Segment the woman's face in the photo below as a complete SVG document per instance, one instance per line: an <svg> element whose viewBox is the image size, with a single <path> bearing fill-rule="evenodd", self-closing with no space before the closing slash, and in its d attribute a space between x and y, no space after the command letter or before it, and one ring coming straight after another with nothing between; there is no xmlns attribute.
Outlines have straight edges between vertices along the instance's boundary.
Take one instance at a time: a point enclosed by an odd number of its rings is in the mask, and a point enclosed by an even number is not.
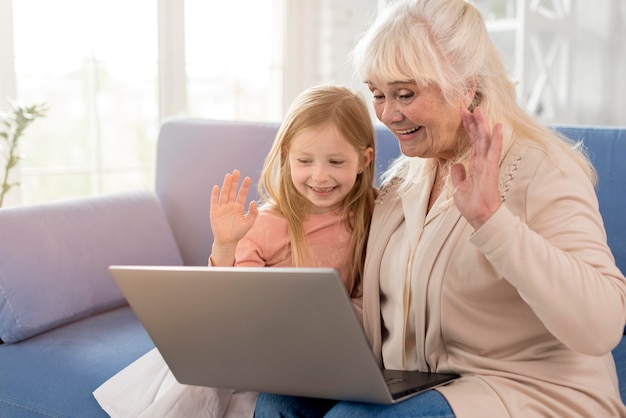
<svg viewBox="0 0 626 418"><path fill-rule="evenodd" d="M313 213L323 213L338 208L355 184L358 174L369 165L373 158L373 148L368 148L363 152L359 152L339 131L333 124L327 124L321 127L306 129L294 136L289 149L289 157L291 169L291 178L297 191L311 203Z"/></svg>
<svg viewBox="0 0 626 418"><path fill-rule="evenodd" d="M396 136L403 154L410 157L415 157L445 159L454 159L464 131L460 114L461 101L451 104L446 101L441 91L437 86L419 87L414 82L403 82L379 83L369 82L368 86L373 95L373 105L378 119L386 125Z"/></svg>

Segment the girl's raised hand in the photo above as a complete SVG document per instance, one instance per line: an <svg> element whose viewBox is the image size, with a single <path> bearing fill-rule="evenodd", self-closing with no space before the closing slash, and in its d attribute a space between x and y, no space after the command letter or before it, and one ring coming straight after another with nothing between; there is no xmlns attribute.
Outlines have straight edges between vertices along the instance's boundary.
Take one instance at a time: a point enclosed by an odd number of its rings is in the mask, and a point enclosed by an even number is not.
<svg viewBox="0 0 626 418"><path fill-rule="evenodd" d="M221 190L217 184L213 186L210 205L210 222L214 237L212 258L216 265L233 265L227 261L223 263L219 262L220 254L229 254L228 259L232 258L234 263L234 251L238 242L252 227L258 214L258 210L255 201L250 201L247 214L245 210L247 195L251 182L250 177L244 177L239 190L237 190L240 174L237 169L232 172L225 175Z"/></svg>
<svg viewBox="0 0 626 418"><path fill-rule="evenodd" d="M460 109L464 127L469 137L471 145L471 153L467 173L463 164L454 164L451 169L451 178L454 190L454 199L456 206L469 223L476 229L483 225L497 210L502 204L499 191L499 165L502 149L502 128L500 124L496 124L492 132L480 108L478 106L472 113L466 109Z"/></svg>

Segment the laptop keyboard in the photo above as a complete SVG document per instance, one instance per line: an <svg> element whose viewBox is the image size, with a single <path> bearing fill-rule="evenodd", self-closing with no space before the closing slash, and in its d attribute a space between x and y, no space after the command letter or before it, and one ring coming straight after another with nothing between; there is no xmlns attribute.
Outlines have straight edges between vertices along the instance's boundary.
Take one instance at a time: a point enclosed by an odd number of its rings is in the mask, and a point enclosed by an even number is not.
<svg viewBox="0 0 626 418"><path fill-rule="evenodd" d="M391 385L401 383L406 381L406 379L394 377L385 377L385 380L388 385Z"/></svg>

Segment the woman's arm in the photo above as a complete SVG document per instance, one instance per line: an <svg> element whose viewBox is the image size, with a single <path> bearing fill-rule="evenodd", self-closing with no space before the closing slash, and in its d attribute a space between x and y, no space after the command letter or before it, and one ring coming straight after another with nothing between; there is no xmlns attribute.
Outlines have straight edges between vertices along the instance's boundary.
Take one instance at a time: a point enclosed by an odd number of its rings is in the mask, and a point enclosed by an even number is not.
<svg viewBox="0 0 626 418"><path fill-rule="evenodd" d="M524 173L532 178L512 187L508 200L517 200L521 212L515 215L505 204L481 227L474 232L471 239L503 278L512 284L550 332L564 344L577 351L591 355L603 355L610 351L620 340L626 320L626 282L623 275L616 266L608 245L593 186L583 171L571 159L544 155L537 166L529 167L532 173Z"/></svg>

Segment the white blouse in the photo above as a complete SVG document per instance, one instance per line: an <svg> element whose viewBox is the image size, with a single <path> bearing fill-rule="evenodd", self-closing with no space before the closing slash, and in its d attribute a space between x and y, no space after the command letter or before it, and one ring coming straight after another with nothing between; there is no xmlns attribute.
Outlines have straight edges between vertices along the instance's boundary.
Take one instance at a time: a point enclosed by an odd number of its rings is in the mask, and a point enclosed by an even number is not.
<svg viewBox="0 0 626 418"><path fill-rule="evenodd" d="M424 265L421 259L446 209L442 204L445 199L445 193L441 193L429 213L427 209L432 187L417 186L402 196L402 203L405 219L391 237L382 259L380 270L381 309L383 330L382 355L384 365L386 369L415 370L419 369L418 364L424 364L424 349L418 341L424 342L428 320L429 277L420 273L419 266ZM432 184L434 177L432 173L424 178L422 184Z"/></svg>

